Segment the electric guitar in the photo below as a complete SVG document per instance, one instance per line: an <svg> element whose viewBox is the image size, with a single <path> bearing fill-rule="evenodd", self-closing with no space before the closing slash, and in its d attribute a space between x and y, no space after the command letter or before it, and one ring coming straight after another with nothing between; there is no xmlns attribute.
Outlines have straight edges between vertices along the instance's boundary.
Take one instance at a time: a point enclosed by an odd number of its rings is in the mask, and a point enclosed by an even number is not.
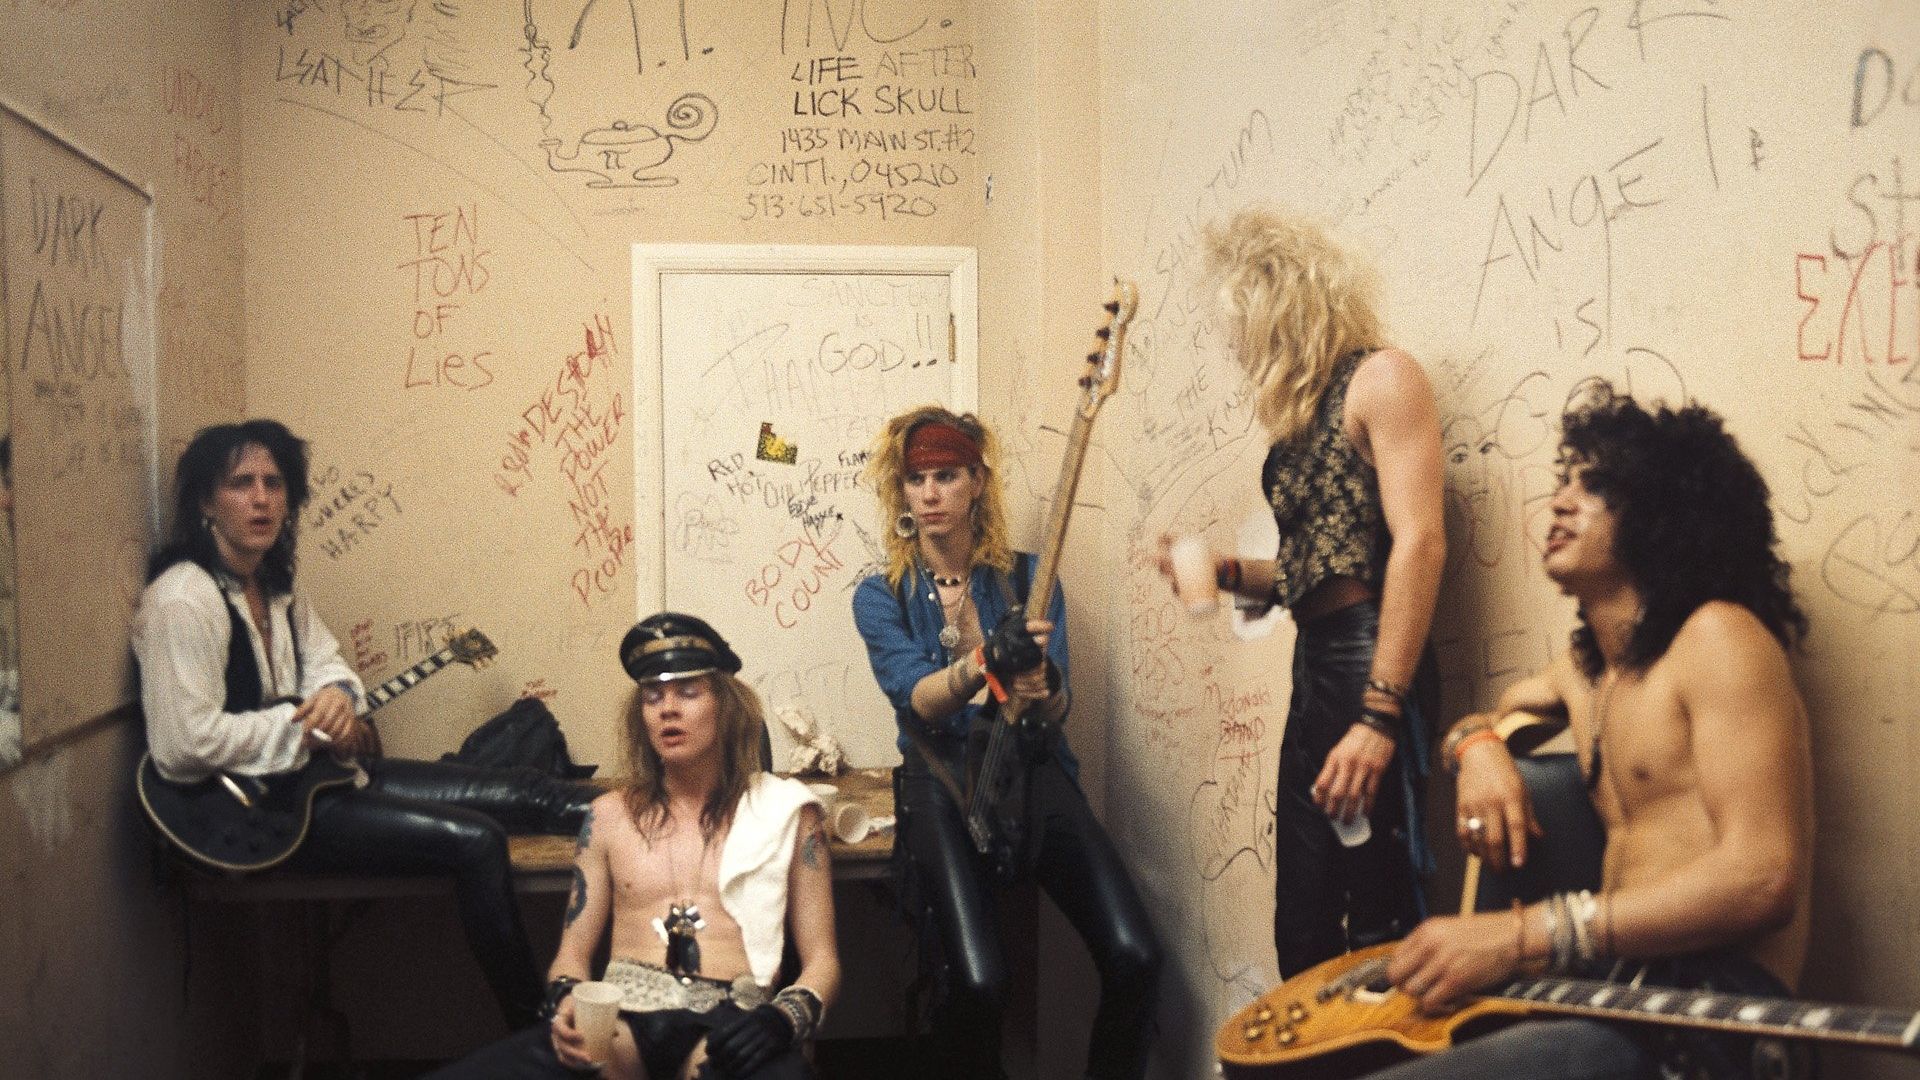
<svg viewBox="0 0 1920 1080"><path fill-rule="evenodd" d="M1721 1080L1750 1077L1782 1080L1803 1075L1795 1060L1798 1041L1828 1041L1914 1053L1920 1037L1920 1013L1868 1007L1800 1002L1781 998L1564 977L1522 977L1453 1013L1432 1017L1420 1011L1414 998L1390 988L1384 977L1394 942L1332 959L1293 977L1240 1010L1218 1032L1216 1048L1225 1076L1242 1080L1331 1080L1362 1075L1405 1059L1447 1049L1459 1027L1483 1021L1539 1015L1569 1015L1735 1034L1752 1038L1751 1061L1726 1062L1731 1068L1700 1067L1702 1074Z"/></svg>
<svg viewBox="0 0 1920 1080"><path fill-rule="evenodd" d="M1027 854L1025 797L1029 767L1048 750L1047 732L1038 720L1024 716L1022 709L1002 704L1000 710L987 710L990 729L981 752L970 755L970 791L967 798L966 817L970 838L996 875L1006 880L1018 872ZM1051 503L1047 527L1027 599L1046 611L1056 584L1058 562L1090 438L1093 420L1104 401L1117 391L1126 330L1137 308L1138 292L1134 283L1116 280L1112 298L1104 305L1109 319L1096 333L1095 348L1087 357L1088 368L1078 381L1084 392L1076 411Z"/></svg>
<svg viewBox="0 0 1920 1080"><path fill-rule="evenodd" d="M270 868L290 857L307 835L314 797L322 790L355 783L361 772L353 760L315 751L301 769L263 777L220 773L192 783L178 783L162 778L149 753L144 755L135 774L139 803L157 830L184 854L212 868L236 873ZM445 647L366 694L368 715L455 661L480 668L498 653L494 645L477 629L454 636Z"/></svg>

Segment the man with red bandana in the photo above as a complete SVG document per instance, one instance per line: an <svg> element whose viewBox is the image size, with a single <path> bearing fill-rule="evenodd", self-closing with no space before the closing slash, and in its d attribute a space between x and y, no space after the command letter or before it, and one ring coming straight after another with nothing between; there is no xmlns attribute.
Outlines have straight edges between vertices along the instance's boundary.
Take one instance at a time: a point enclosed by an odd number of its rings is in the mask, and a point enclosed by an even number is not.
<svg viewBox="0 0 1920 1080"><path fill-rule="evenodd" d="M877 681L895 709L903 761L895 781L900 824L895 854L923 936L937 932L946 963L927 1074L974 1078L1001 1076L1000 1027L1010 979L994 916L994 871L975 853L957 794L965 785L968 738L981 739L996 715L986 706L989 676L1040 728L1024 771L1024 839L1017 862L1055 901L1088 946L1102 985L1085 1073L1098 1078L1141 1078L1152 1034L1161 950L1137 889L1077 783L1077 765L1063 734L1070 703L1064 599L1060 592L1025 603L1036 560L1010 549L993 435L977 418L928 405L891 419L876 439L866 475L887 516L885 570L863 580L852 605Z"/></svg>

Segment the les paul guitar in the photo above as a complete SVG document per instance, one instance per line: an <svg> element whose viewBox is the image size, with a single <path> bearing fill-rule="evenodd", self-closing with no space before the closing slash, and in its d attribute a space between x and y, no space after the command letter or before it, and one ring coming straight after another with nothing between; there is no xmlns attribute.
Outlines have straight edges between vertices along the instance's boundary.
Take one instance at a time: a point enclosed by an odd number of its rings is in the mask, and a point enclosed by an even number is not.
<svg viewBox="0 0 1920 1080"><path fill-rule="evenodd" d="M1455 1012L1434 1017L1420 1012L1414 999L1389 987L1384 976L1394 944L1388 943L1330 960L1293 977L1237 1012L1218 1033L1215 1047L1227 1078L1290 1080L1357 1077L1401 1060L1446 1049L1459 1028L1476 1022L1539 1015L1566 1015L1732 1033L1765 1040L1834 1042L1913 1053L1920 1038L1920 1014L1890 1009L1801 1002L1779 998L1551 976L1520 978ZM1745 1077L1785 1080L1802 1074L1781 1042L1760 1042L1751 1061L1737 1063L1732 1072L1708 1072L1718 1080Z"/></svg>
<svg viewBox="0 0 1920 1080"><path fill-rule="evenodd" d="M1025 783L1029 768L1048 745L1040 723L1005 702L997 713L990 709L990 730L975 767L969 770L972 783L966 806L967 827L974 845L1000 877L1013 877L1026 855ZM1095 417L1102 404L1117 390L1126 330L1137 308L1138 294L1133 282L1116 281L1112 298L1104 305L1109 319L1096 333L1095 349L1087 358L1088 369L1078 382L1084 393L1076 410L1050 507L1049 520L1027 597L1045 611L1055 587L1059 559Z"/></svg>
<svg viewBox="0 0 1920 1080"><path fill-rule="evenodd" d="M193 783L177 783L163 778L147 753L135 773L140 805L158 831L187 856L216 869L234 872L263 870L286 860L305 839L314 798L322 790L355 783L360 770L352 760L316 751L299 770L264 777L221 773ZM371 691L366 696L368 715L455 661L479 668L496 656L496 647L477 629L453 637L445 647Z"/></svg>

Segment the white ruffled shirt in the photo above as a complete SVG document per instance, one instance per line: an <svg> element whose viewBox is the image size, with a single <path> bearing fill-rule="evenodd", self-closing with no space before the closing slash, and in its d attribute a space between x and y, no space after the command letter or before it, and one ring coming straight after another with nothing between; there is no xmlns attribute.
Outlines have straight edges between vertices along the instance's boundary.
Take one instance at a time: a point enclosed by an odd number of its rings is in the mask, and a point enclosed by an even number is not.
<svg viewBox="0 0 1920 1080"><path fill-rule="evenodd" d="M132 645L139 662L142 700L151 755L163 778L192 783L220 770L243 775L267 775L300 768L308 759L300 725L290 722L296 707L288 702L238 714L225 712L225 673L232 630L228 601L240 612L261 678L263 701L283 696L306 697L328 684L347 683L357 704L365 701L361 680L343 658L336 638L313 613L310 603L287 594L270 597L267 605L272 634L271 658L237 580L224 577L218 581L198 564L181 561L165 571L145 588L133 622ZM291 622L297 620L300 663L296 666Z"/></svg>
<svg viewBox="0 0 1920 1080"><path fill-rule="evenodd" d="M741 929L743 943L753 981L770 987L778 974L785 943L789 874L803 806L820 803L804 782L767 773L757 774L739 803L719 861L718 880L723 906Z"/></svg>

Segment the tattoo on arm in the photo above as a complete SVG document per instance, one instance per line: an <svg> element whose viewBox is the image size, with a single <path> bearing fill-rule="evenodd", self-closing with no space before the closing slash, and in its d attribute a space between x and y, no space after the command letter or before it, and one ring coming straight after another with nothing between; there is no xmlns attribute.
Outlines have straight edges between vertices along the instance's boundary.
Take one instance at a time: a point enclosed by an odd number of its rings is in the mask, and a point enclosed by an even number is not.
<svg viewBox="0 0 1920 1080"><path fill-rule="evenodd" d="M576 864L572 871L572 882L570 900L565 916L564 927L569 929L583 910L587 899L588 884L584 871Z"/></svg>
<svg viewBox="0 0 1920 1080"><path fill-rule="evenodd" d="M587 849L590 845L594 813L593 809L589 805L576 839L576 857Z"/></svg>
<svg viewBox="0 0 1920 1080"><path fill-rule="evenodd" d="M823 861L823 854L828 846L823 828L816 826L807 834L802 843L801 855L805 866L811 869L819 867Z"/></svg>

